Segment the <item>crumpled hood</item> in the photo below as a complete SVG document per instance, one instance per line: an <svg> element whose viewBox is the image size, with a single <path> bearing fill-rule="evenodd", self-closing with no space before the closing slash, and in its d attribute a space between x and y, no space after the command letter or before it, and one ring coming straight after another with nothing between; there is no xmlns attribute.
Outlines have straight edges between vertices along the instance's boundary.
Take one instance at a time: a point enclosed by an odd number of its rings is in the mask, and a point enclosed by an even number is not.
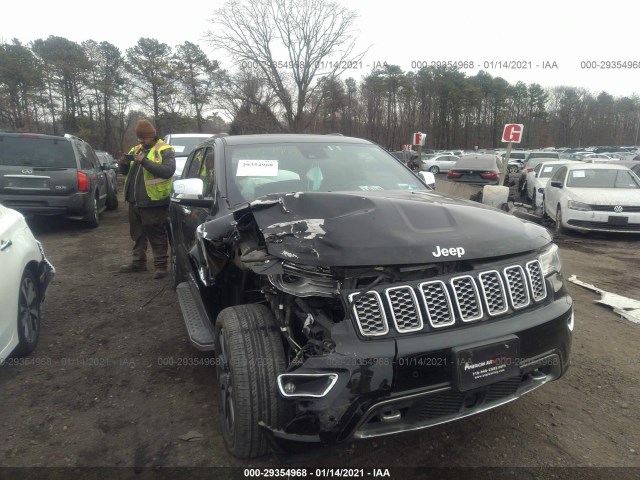
<svg viewBox="0 0 640 480"><path fill-rule="evenodd" d="M416 191L371 191L367 192L315 192L265 196L251 203L250 207L260 230L265 238L267 250L273 256L296 263L317 266L358 266L418 264L449 261L461 259L478 259L512 254L539 249L552 240L546 229L495 209L478 203L451 198L434 192Z"/></svg>

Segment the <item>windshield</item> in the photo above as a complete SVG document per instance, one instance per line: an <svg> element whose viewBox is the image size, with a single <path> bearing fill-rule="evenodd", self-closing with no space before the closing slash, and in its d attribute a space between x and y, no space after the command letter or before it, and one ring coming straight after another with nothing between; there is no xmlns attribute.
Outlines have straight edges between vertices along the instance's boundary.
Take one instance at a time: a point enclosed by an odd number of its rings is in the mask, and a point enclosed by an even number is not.
<svg viewBox="0 0 640 480"><path fill-rule="evenodd" d="M542 170L538 176L538 178L548 178L552 177L555 172L561 167L564 166L561 164L557 164L559 165L544 165L542 166Z"/></svg>
<svg viewBox="0 0 640 480"><path fill-rule="evenodd" d="M580 169L580 170L570 170L567 185L569 187L584 188L631 188L635 189L640 188L640 185L631 172L627 170L609 169Z"/></svg>
<svg viewBox="0 0 640 480"><path fill-rule="evenodd" d="M199 144L210 137L209 136L205 137L171 137L169 144L174 148L176 157L183 156L188 156L193 149Z"/></svg>
<svg viewBox="0 0 640 480"><path fill-rule="evenodd" d="M225 151L229 197L232 204L251 201L261 196L272 193L297 192L307 192L393 190L428 190L414 174L378 146L369 144L351 144L322 142L324 143L288 143L227 146Z"/></svg>
<svg viewBox="0 0 640 480"><path fill-rule="evenodd" d="M42 138L18 136L4 136L0 135L0 165L7 166L54 167L55 168L75 168L76 164L75 155L72 146L70 142L61 138Z"/></svg>

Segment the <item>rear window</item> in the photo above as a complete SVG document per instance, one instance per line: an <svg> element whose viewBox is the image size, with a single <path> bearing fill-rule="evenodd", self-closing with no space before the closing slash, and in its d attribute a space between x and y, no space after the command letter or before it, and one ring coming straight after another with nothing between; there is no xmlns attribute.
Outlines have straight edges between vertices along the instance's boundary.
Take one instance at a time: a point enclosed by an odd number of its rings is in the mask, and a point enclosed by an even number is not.
<svg viewBox="0 0 640 480"><path fill-rule="evenodd" d="M75 155L71 143L66 140L54 138L41 138L14 136L0 136L0 166L7 166L53 167L64 168L76 168Z"/></svg>
<svg viewBox="0 0 640 480"><path fill-rule="evenodd" d="M546 158L559 159L559 154L555 152L532 152L534 153L530 153L528 158L530 159L537 158Z"/></svg>

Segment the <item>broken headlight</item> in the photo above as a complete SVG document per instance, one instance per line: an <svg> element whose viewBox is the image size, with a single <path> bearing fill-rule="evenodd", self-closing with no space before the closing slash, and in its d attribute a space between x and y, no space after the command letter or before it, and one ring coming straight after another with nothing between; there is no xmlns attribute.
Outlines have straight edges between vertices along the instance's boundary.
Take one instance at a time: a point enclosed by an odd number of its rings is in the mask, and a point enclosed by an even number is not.
<svg viewBox="0 0 640 480"><path fill-rule="evenodd" d="M562 266L559 254L559 250L557 244L551 244L543 250L539 258L540 262L542 266L542 272L545 277L555 272L560 272Z"/></svg>

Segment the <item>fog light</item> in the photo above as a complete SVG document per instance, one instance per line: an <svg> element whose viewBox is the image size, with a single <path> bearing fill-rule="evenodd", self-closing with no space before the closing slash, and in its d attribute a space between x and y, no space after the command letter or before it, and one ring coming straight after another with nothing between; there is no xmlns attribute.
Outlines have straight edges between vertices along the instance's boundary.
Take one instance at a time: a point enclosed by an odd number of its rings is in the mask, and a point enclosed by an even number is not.
<svg viewBox="0 0 640 480"><path fill-rule="evenodd" d="M289 373L287 374L282 374L278 376L278 385L281 395L285 397L322 397L326 395L336 383L339 375L335 373L322 374L308 373Z"/></svg>

